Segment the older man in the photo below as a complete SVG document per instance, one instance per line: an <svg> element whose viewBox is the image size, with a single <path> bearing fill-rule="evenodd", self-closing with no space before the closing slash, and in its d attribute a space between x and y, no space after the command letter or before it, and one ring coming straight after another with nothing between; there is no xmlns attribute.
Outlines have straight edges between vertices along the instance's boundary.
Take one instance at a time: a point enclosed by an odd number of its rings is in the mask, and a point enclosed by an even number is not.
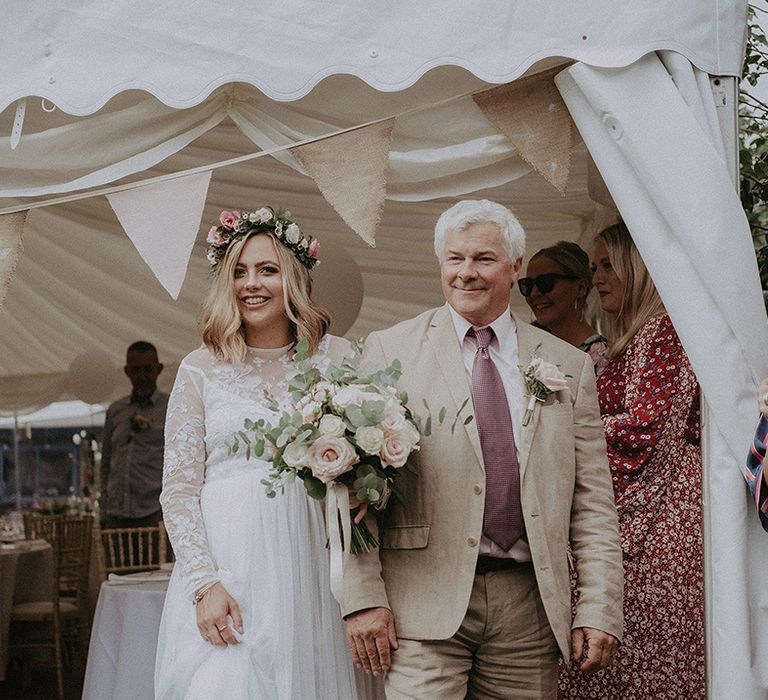
<svg viewBox="0 0 768 700"><path fill-rule="evenodd" d="M416 474L404 473L400 482L405 504L393 503L380 523L380 550L350 558L344 577L343 609L350 648L356 663L375 675L387 670L387 698L555 698L558 654L570 655L586 674L608 665L622 630L622 562L617 523L591 360L586 354L511 315L509 294L518 277L525 246L525 233L514 215L502 205L486 201L462 201L442 214L435 229L435 246L446 304L367 338L363 360L366 367L382 367L399 358L404 370L399 384L416 410L426 401L432 408L459 415L459 421L447 420L423 440ZM532 402L524 375L526 367L544 361L557 389ZM579 580L579 602L572 620L569 581L569 542ZM369 513L369 527L378 527Z"/></svg>

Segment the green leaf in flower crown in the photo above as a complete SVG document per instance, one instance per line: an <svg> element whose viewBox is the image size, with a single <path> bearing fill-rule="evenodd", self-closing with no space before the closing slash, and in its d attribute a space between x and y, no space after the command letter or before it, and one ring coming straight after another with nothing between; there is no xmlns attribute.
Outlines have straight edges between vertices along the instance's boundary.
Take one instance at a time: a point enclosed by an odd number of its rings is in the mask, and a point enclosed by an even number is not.
<svg viewBox="0 0 768 700"><path fill-rule="evenodd" d="M311 476L305 476L303 480L308 495L313 498L320 500L324 498L326 494L326 485L321 481L315 477L310 475Z"/></svg>
<svg viewBox="0 0 768 700"><path fill-rule="evenodd" d="M254 454L257 458L261 458L263 456L265 448L265 442L263 438L257 441L254 446Z"/></svg>
<svg viewBox="0 0 768 700"><path fill-rule="evenodd" d="M250 440L245 432L241 431L237 431L239 435L246 444L247 445L249 445L251 441Z"/></svg>

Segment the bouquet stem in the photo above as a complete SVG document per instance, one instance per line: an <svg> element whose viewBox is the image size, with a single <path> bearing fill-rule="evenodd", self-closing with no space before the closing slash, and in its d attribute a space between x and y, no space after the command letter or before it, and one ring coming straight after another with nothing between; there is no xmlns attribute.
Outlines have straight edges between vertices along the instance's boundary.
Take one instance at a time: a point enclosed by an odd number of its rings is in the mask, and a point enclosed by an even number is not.
<svg viewBox="0 0 768 700"><path fill-rule="evenodd" d="M352 523L350 549L350 554L355 555L364 552L369 552L378 547L378 540L371 532L364 519L358 524Z"/></svg>

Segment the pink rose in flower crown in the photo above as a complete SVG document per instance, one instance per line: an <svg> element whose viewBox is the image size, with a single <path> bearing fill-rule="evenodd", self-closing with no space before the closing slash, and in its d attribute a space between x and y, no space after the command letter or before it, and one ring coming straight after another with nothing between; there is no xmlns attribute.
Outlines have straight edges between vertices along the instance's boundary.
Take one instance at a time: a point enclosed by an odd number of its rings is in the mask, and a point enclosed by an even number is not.
<svg viewBox="0 0 768 700"><path fill-rule="evenodd" d="M391 466L396 468L400 468L404 466L412 449L410 445L398 435L393 435L386 438L379 453L379 456L384 466Z"/></svg>
<svg viewBox="0 0 768 700"><path fill-rule="evenodd" d="M310 446L306 459L306 463L315 477L324 483L329 483L342 474L350 470L353 465L359 461L356 451L348 441L341 437L321 436Z"/></svg>
<svg viewBox="0 0 768 700"><path fill-rule="evenodd" d="M565 376L558 367L553 364L544 361L537 356L532 359L531 365L534 369L534 377L547 387L550 391L555 392L565 389L568 385Z"/></svg>
<svg viewBox="0 0 768 700"><path fill-rule="evenodd" d="M314 239L309 246L308 255L313 258L317 258L319 251L319 241L316 239Z"/></svg>
<svg viewBox="0 0 768 700"><path fill-rule="evenodd" d="M240 215L238 211L222 211L219 217L220 224L225 230L232 231Z"/></svg>
<svg viewBox="0 0 768 700"><path fill-rule="evenodd" d="M217 229L219 228L214 226L210 229L206 240L210 244L216 246L221 246L227 244L227 238Z"/></svg>

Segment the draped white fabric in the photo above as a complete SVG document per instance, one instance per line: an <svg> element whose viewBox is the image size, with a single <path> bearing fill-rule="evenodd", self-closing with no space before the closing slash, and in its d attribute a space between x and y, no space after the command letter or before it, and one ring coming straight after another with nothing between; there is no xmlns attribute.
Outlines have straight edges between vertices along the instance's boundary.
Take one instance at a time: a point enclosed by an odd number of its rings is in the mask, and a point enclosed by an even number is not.
<svg viewBox="0 0 768 700"><path fill-rule="evenodd" d="M18 98L30 95L43 96L71 114L90 114L120 91L143 89L177 109L196 105L218 86L234 82L251 83L274 101L291 101L305 95L330 74L350 74L383 92L406 89L436 66L455 64L492 83L514 80L536 61L556 55L600 66L624 66L650 51L672 47L707 73L737 75L740 69L746 11L745 0L615 0L607 5L603 0L542 0L535 2L432 0L390 2L329 0L260 0L256 12L252 0L198 0L193 3L159 2L155 0L104 3L97 0L30 0L3 4L3 80L0 86L0 111Z"/></svg>
<svg viewBox="0 0 768 700"><path fill-rule="evenodd" d="M749 228L729 173L708 79L678 55L649 55L624 70L610 71L577 64L560 74L556 81L572 115L652 275L699 378L709 411L706 438L708 473L708 593L710 597L711 697L765 698L768 684L764 660L766 652L765 614L768 598L764 584L768 573L768 541L760 527L740 473L757 419L753 388L768 369L768 330Z"/></svg>

